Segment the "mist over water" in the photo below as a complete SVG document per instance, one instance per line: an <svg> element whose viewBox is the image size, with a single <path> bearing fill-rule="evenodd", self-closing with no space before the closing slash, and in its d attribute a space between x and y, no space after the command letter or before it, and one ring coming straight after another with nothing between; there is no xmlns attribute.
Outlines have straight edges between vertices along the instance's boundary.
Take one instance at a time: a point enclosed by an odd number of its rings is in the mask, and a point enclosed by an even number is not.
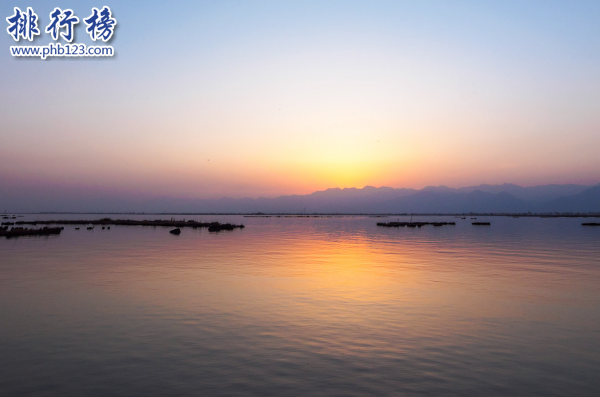
<svg viewBox="0 0 600 397"><path fill-rule="evenodd" d="M211 234L205 229L183 229L180 236L168 234L169 228L111 226L111 230L76 230L70 225L57 237L0 239L0 389L7 395L116 396L139 395L241 395L356 396L379 395L534 395L553 396L598 394L600 365L600 228L582 227L583 219L561 219L478 217L492 226L472 226L471 221L445 217L425 217L413 220L456 221L456 226L410 228L382 228L375 225L398 217L262 218L204 215L202 221L245 223L246 229ZM101 218L105 215L28 215L25 219ZM112 218L157 219L158 215L116 216Z"/></svg>

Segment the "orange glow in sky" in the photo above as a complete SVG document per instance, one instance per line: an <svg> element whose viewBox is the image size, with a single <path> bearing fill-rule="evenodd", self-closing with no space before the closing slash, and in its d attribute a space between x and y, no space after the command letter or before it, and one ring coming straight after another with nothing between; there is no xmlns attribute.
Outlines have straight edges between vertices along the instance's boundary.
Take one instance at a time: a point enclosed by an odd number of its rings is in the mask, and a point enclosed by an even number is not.
<svg viewBox="0 0 600 397"><path fill-rule="evenodd" d="M184 18L176 29L143 30L134 5L119 5L119 30L111 41L118 54L113 59L41 61L12 59L6 50L0 58L2 73L0 107L0 181L7 190L23 185L83 186L128 194L190 198L251 197L302 194L333 187L382 186L420 188L430 185L465 186L486 183L515 183L527 186L552 183L600 183L600 101L600 67L598 6L572 7L566 4L545 7L517 2L477 4L464 10L442 2L437 14L420 2L289 4L247 2L236 7L190 3L190 20ZM147 6L144 25L165 17L163 7ZM38 15L47 15L48 4L36 4ZM12 39L4 34L0 46L6 47Z"/></svg>

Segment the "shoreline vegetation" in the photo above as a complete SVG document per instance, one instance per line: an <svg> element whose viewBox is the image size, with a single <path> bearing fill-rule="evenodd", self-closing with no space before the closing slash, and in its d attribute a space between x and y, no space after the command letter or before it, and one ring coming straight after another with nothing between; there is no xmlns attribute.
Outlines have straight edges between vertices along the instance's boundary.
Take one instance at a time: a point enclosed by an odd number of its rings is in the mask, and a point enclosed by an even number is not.
<svg viewBox="0 0 600 397"><path fill-rule="evenodd" d="M110 218L103 218L98 220L48 220L26 221L18 221L13 223L16 225L47 225L52 224L75 225L122 226L148 226L152 227L201 228L207 228L211 231L232 230L238 228L245 228L243 224L238 225L229 223L209 222L200 222L192 220L132 220L128 219L118 220L114 220Z"/></svg>
<svg viewBox="0 0 600 397"><path fill-rule="evenodd" d="M447 225L451 225L453 226L457 224L454 222L390 222L388 223L377 223L377 226L388 227L421 227L427 225L432 225L436 227Z"/></svg>
<svg viewBox="0 0 600 397"><path fill-rule="evenodd" d="M40 229L32 229L20 227L14 227L8 230L8 225L4 227L0 227L0 237L11 238L15 237L28 236L41 236L56 235L60 234L64 227L53 227L55 228L44 227Z"/></svg>
<svg viewBox="0 0 600 397"><path fill-rule="evenodd" d="M48 220L5 222L0 225L0 237L10 238L24 236L46 236L60 233L65 227L46 227L35 229L24 228L22 225L70 225L87 226L86 230L93 230L95 226L101 226L103 230L106 229L110 230L110 226L127 226L176 227L170 233L176 235L181 234L181 228L207 228L209 232L218 232L226 230L242 229L246 227L242 224L238 224L213 222L199 222L192 220L140 220L114 220L110 218L104 218L97 220ZM76 227L75 230L80 230L80 227ZM13 226L10 230L9 231L9 226Z"/></svg>
<svg viewBox="0 0 600 397"><path fill-rule="evenodd" d="M212 222L200 222L193 220L176 220L172 218L168 220L139 220L102 218L97 220L48 220L1 222L0 227L0 237L41 236L56 235L60 234L64 227L47 227L32 229L21 227L25 225L66 225L87 226L86 230L93 230L95 226L100 226L104 229L110 230L110 226L134 226L157 227L176 227L168 233L175 235L181 234L181 228L207 228L209 232L219 232L225 230L244 229L245 225L239 224ZM599 218L600 214L559 214L551 215L529 214L481 214L469 213L470 220L478 219L470 215L485 216L503 216L515 218L525 217L558 218L564 217L569 218ZM430 225L437 227L449 225L454 226L457 222L413 222L411 213L411 220L407 222L403 221L379 222L375 225L383 227L406 227L410 228ZM393 215L376 215L370 214L360 215L354 214L348 215L278 215L257 214L253 215L244 215L244 217L276 217L325 218L349 216L367 216L375 218L385 218ZM466 214L441 215L437 214L416 214L420 216L451 216L463 220L467 220ZM490 226L491 222L470 222L475 226ZM600 226L600 223L592 222L583 222L581 226ZM16 216L4 216L3 219L16 219ZM79 226L74 230L80 230ZM8 226L13 226L10 230Z"/></svg>

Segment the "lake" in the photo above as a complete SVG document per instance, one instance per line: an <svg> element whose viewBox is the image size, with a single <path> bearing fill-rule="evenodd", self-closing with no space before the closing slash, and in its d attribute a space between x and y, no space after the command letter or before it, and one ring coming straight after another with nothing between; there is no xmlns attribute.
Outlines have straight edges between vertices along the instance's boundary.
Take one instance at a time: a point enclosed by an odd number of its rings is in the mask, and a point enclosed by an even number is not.
<svg viewBox="0 0 600 397"><path fill-rule="evenodd" d="M179 236L169 234L170 228L112 226L110 230L78 230L68 225L59 236L0 239L0 394L26 396L163 396L380 396L384 395L415 396L434 395L529 396L600 396L600 227L581 227L585 219L478 217L478 221L491 221L491 226L472 226L471 221L448 217L414 217L416 221L457 221L455 226L411 228L383 228L375 223L409 219L405 217L250 218L241 216L111 215L114 219L183 219L244 223L246 228L210 234L206 229L183 229ZM25 219L98 219L107 215L26 215Z"/></svg>

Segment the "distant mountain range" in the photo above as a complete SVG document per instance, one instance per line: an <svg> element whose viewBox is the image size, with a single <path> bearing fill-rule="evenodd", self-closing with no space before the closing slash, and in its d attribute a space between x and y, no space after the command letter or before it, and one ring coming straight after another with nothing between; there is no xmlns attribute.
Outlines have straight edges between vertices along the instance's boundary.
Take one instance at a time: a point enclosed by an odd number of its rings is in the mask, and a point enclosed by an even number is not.
<svg viewBox="0 0 600 397"><path fill-rule="evenodd" d="M524 187L512 184L502 185L483 185L459 188L450 188L445 186L427 187L420 190L388 187L336 188L319 191L306 195L291 195L274 198L261 198L182 199L168 198L123 199L98 197L88 200L78 200L67 204L58 200L39 202L21 200L30 208L13 208L22 211L111 212L168 212L191 213L371 213L491 213L543 213L566 212L579 213L600 212L600 184L595 186L575 185L551 185Z"/></svg>
<svg viewBox="0 0 600 397"><path fill-rule="evenodd" d="M274 213L462 213L474 212L479 213L574 212L600 212L600 186L566 185L550 185L530 187L523 187L512 184L502 185L482 185L455 189L444 186L427 187L421 190L383 187L377 188L369 186L363 188L329 189L306 195L295 195L272 198L244 199L195 200L180 203L184 208L197 208L199 212Z"/></svg>

